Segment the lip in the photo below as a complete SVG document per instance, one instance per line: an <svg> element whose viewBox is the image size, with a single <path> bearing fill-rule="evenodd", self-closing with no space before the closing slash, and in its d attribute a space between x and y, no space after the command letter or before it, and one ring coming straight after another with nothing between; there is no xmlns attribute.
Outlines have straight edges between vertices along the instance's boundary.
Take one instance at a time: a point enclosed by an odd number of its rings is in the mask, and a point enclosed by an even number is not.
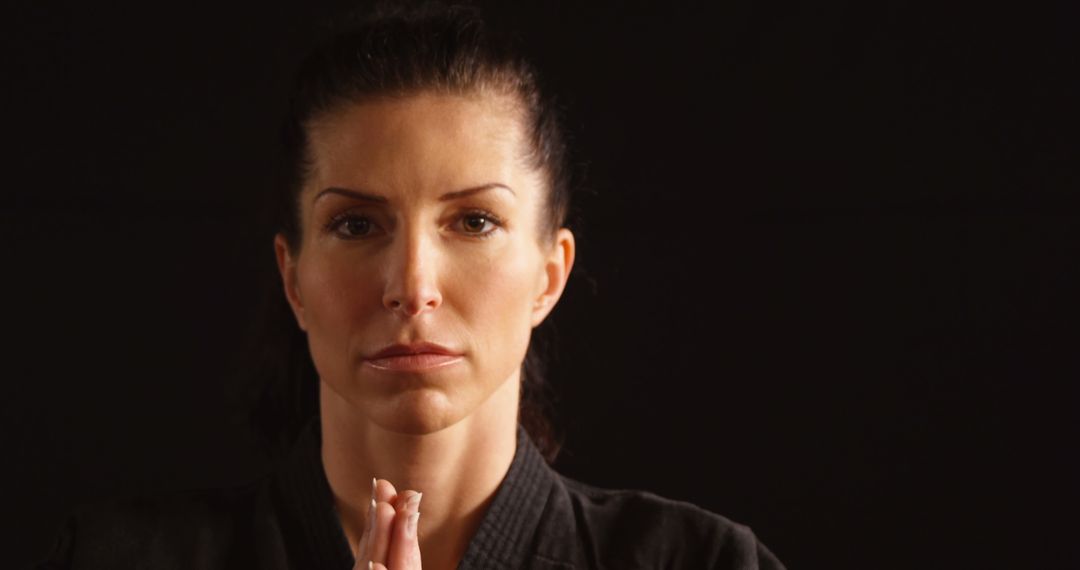
<svg viewBox="0 0 1080 570"><path fill-rule="evenodd" d="M438 344L425 342L409 344L397 344L388 346L363 361L368 365L374 368L382 370L416 372L449 366L463 359L463 354Z"/></svg>

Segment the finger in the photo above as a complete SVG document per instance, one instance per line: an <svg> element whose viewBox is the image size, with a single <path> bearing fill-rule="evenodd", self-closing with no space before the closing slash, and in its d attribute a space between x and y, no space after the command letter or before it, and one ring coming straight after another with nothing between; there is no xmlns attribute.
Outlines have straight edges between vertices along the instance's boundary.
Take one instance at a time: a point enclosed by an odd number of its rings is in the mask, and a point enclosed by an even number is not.
<svg viewBox="0 0 1080 570"><path fill-rule="evenodd" d="M362 556L358 556L355 560L354 567L353 565L352 570L367 570L371 567L371 563L366 557Z"/></svg>
<svg viewBox="0 0 1080 570"><path fill-rule="evenodd" d="M358 564L362 561L365 565L370 559L370 551L371 537L374 526L374 514L376 510L374 501L368 508L368 513L366 520L365 527L359 540L356 552L356 559Z"/></svg>
<svg viewBox="0 0 1080 570"><path fill-rule="evenodd" d="M376 502L385 502L393 505L398 493L393 485L387 479L377 479L375 487L375 498Z"/></svg>
<svg viewBox="0 0 1080 570"><path fill-rule="evenodd" d="M390 482L384 479L378 479L373 477L371 485L371 499L365 524L357 549L357 561L365 564L373 558L372 546L373 542L372 538L375 532L377 507L377 502L390 502L392 506L397 497L396 490Z"/></svg>
<svg viewBox="0 0 1080 570"><path fill-rule="evenodd" d="M374 498L372 498L365 517L365 525L357 547L355 561L353 570L369 570L370 566L369 544L373 526L373 517L375 513L375 505ZM374 497L374 491L375 487L373 478L372 491L372 497Z"/></svg>
<svg viewBox="0 0 1080 570"><path fill-rule="evenodd" d="M404 490L406 491L399 492L392 503L396 512L400 512L407 507L407 503L412 496L419 494L415 491L411 490Z"/></svg>
<svg viewBox="0 0 1080 570"><path fill-rule="evenodd" d="M366 564L371 559L368 555L368 531L365 529L358 543L358 546L356 552L354 570L362 570L361 564Z"/></svg>
<svg viewBox="0 0 1080 570"><path fill-rule="evenodd" d="M392 537L388 554L388 566L396 570L419 570L421 566L421 560L417 529L418 527L419 510L422 494L410 491L400 494L403 496L402 507L396 513L392 531Z"/></svg>
<svg viewBox="0 0 1080 570"><path fill-rule="evenodd" d="M369 559L374 562L385 564L391 541L392 527L395 515L395 512L391 504L386 502L378 502L376 507L375 516L375 522L369 543Z"/></svg>
<svg viewBox="0 0 1080 570"><path fill-rule="evenodd" d="M387 567L382 564L376 563L372 565L371 565L369 570L387 570Z"/></svg>
<svg viewBox="0 0 1080 570"><path fill-rule="evenodd" d="M377 480L373 476L371 484L370 500L364 520L364 525L357 549L356 554L356 558L358 566L362 561L365 565L370 559L369 545L374 526L374 519L376 508Z"/></svg>

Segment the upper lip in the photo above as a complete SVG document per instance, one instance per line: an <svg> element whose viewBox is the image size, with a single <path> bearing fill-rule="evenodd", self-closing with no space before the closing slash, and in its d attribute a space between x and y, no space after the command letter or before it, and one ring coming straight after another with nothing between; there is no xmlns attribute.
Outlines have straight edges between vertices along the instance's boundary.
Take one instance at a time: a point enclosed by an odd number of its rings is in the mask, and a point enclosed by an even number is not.
<svg viewBox="0 0 1080 570"><path fill-rule="evenodd" d="M435 343L425 342L418 342L407 344L396 344L388 346L384 348L370 357L371 359L375 359L406 355L419 354L437 354L455 356L461 355L461 353Z"/></svg>

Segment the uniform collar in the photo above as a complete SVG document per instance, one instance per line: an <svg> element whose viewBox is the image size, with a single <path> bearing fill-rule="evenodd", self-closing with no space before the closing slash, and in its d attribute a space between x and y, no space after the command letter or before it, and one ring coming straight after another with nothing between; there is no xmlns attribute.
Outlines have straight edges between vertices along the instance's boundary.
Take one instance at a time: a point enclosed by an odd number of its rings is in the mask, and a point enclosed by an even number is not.
<svg viewBox="0 0 1080 570"><path fill-rule="evenodd" d="M538 548L540 523L550 499L558 487L558 476L548 465L524 428L518 424L515 455L458 567L462 570L497 568L525 568ZM313 567L351 569L354 563L352 552L337 515L321 457L321 435L318 417L314 417L303 429L292 450L275 477L281 506L285 514L281 528L289 540L290 557L296 556L295 564Z"/></svg>

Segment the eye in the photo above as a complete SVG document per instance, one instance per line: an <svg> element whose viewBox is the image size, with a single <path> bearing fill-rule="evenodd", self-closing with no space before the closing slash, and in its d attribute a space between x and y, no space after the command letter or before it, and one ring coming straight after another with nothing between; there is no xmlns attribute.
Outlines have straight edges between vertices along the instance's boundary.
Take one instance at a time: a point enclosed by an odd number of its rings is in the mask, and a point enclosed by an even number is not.
<svg viewBox="0 0 1080 570"><path fill-rule="evenodd" d="M334 217L327 225L327 230L334 233L343 238L351 239L368 237L376 232L376 226L368 217L350 213L346 213Z"/></svg>
<svg viewBox="0 0 1080 570"><path fill-rule="evenodd" d="M460 225L463 232L478 237L486 237L495 231L501 225L501 221L492 214L480 211L466 213L460 219Z"/></svg>

